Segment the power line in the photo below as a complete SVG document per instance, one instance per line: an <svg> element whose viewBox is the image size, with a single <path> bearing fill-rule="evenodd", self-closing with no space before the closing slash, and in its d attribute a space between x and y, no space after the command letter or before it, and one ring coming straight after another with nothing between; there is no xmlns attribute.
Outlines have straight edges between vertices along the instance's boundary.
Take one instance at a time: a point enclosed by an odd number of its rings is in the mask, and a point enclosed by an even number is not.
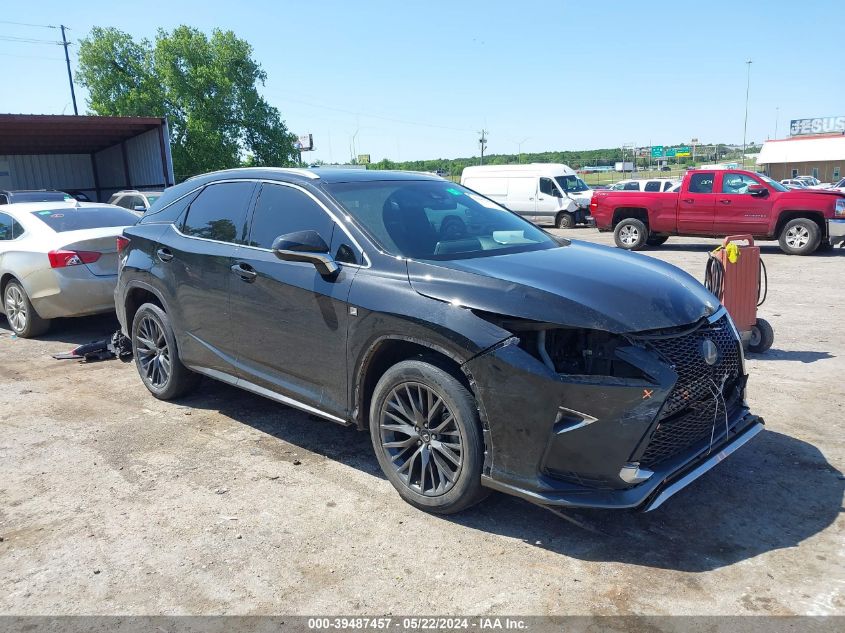
<svg viewBox="0 0 845 633"><path fill-rule="evenodd" d="M43 56L29 55L21 55L12 53L8 53L0 52L0 56L13 57L17 58L32 59L36 59L56 61L64 61L63 58Z"/></svg>
<svg viewBox="0 0 845 633"><path fill-rule="evenodd" d="M6 24L20 26L42 28L57 29L58 26L27 23L10 21L4 20L0 20L0 24Z"/></svg>
<svg viewBox="0 0 845 633"><path fill-rule="evenodd" d="M50 44L62 45L62 42L53 40L49 40L33 38L26 38L4 35L0 35L0 40L18 43Z"/></svg>
<svg viewBox="0 0 845 633"><path fill-rule="evenodd" d="M386 116L354 111L315 103L293 98L285 97L273 97L281 101L287 101L324 109L335 111L352 115L388 121L402 124L441 129L458 132L476 133L475 130L447 126L416 121L404 120Z"/></svg>

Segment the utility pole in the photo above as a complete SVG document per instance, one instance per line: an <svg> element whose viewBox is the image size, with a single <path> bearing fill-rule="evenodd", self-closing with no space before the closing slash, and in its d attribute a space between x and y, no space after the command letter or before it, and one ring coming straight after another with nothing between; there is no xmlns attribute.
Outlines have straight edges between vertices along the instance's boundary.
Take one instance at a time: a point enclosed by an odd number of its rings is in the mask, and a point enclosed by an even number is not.
<svg viewBox="0 0 845 633"><path fill-rule="evenodd" d="M744 169L745 165L746 142L748 109L748 104L750 88L750 73L752 60L746 60L747 68L747 85L745 105L745 113L743 137L743 143L742 166Z"/></svg>
<svg viewBox="0 0 845 633"><path fill-rule="evenodd" d="M480 164L483 165L484 154L487 144L487 137L486 139L487 132L486 128L480 131L480 137L479 141L480 147Z"/></svg>
<svg viewBox="0 0 845 633"><path fill-rule="evenodd" d="M64 25L60 25L62 36L62 42L64 49L66 61L68 76L70 87L74 111L74 115L78 115L78 111L77 106L73 81L70 63L68 49L69 44L66 38L65 32L66 28Z"/></svg>

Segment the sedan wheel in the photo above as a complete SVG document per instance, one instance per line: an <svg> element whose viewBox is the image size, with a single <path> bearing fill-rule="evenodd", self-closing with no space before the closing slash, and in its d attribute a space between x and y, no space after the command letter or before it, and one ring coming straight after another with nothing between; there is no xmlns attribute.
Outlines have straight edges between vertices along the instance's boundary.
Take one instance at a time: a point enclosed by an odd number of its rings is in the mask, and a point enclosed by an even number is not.
<svg viewBox="0 0 845 633"><path fill-rule="evenodd" d="M620 240L626 247L632 247L640 241L640 235L639 231L636 227L628 225L622 228L619 233Z"/></svg>
<svg viewBox="0 0 845 633"><path fill-rule="evenodd" d="M10 284L6 291L5 302L5 311L10 325L15 332L23 331L26 327L28 319L28 313L26 304L21 289L15 285Z"/></svg>
<svg viewBox="0 0 845 633"><path fill-rule="evenodd" d="M440 397L428 387L419 383L403 383L391 391L382 408L380 424L381 447L396 473L408 488L426 496L438 496L452 489L463 465L463 442L453 414Z"/></svg>
<svg viewBox="0 0 845 633"><path fill-rule="evenodd" d="M15 280L8 283L3 294L3 301L4 309L9 325L16 335L23 338L28 338L36 336L45 332L49 329L50 321L40 317L33 307L23 287Z"/></svg>

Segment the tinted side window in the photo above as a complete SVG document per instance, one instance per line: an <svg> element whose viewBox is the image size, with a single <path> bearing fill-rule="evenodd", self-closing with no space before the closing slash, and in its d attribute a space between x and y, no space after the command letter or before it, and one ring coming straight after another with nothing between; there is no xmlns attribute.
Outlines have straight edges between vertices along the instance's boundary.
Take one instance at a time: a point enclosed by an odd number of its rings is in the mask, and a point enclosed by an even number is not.
<svg viewBox="0 0 845 633"><path fill-rule="evenodd" d="M21 225L10 216L4 213L0 213L0 241L12 240L23 234L23 229Z"/></svg>
<svg viewBox="0 0 845 633"><path fill-rule="evenodd" d="M269 249L278 236L298 231L313 230L318 232L327 244L331 244L334 222L316 202L305 193L297 189L282 185L264 184L257 200L250 229L248 245Z"/></svg>
<svg viewBox="0 0 845 633"><path fill-rule="evenodd" d="M208 185L190 205L182 230L185 235L226 242L239 243L244 242L246 212L255 186L254 182L233 182Z"/></svg>
<svg viewBox="0 0 845 633"><path fill-rule="evenodd" d="M644 190L648 192L660 192L660 181L650 181L647 182Z"/></svg>
<svg viewBox="0 0 845 633"><path fill-rule="evenodd" d="M696 173L691 176L688 191L691 193L712 193L714 181L715 173L711 172L706 173Z"/></svg>
<svg viewBox="0 0 845 633"><path fill-rule="evenodd" d="M179 224L185 211L201 191L197 190L177 200L165 207L159 209L153 213L147 212L139 222L139 224L160 223L175 223Z"/></svg>
<svg viewBox="0 0 845 633"><path fill-rule="evenodd" d="M624 190L639 191L639 183L637 182L628 182L630 183L625 183L624 188Z"/></svg>
<svg viewBox="0 0 845 633"><path fill-rule="evenodd" d="M667 191L673 187L674 185L671 181L667 181L664 183L663 190L663 191Z"/></svg>
<svg viewBox="0 0 845 633"><path fill-rule="evenodd" d="M540 193L545 194L552 196L556 196L556 190L553 184L551 179L547 178L540 178Z"/></svg>

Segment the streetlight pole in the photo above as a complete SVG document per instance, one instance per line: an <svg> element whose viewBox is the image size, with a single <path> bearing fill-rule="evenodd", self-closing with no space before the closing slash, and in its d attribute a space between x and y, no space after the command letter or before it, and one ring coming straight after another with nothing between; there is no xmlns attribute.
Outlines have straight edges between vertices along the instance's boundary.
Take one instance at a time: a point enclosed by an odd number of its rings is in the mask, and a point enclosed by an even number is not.
<svg viewBox="0 0 845 633"><path fill-rule="evenodd" d="M487 142L487 137L486 139L487 132L485 128L480 131L480 137L479 141L480 147L480 164L483 165L484 156L484 152L486 148Z"/></svg>
<svg viewBox="0 0 845 633"><path fill-rule="evenodd" d="M522 139L522 140L517 142L518 148L518 164L521 164L521 153L522 155L521 147L523 143L527 141L531 137L527 137Z"/></svg>
<svg viewBox="0 0 845 633"><path fill-rule="evenodd" d="M743 145L742 166L745 167L746 140L747 136L748 105L750 89L750 73L752 60L746 60L747 68L747 84L745 106L744 131L743 132Z"/></svg>

